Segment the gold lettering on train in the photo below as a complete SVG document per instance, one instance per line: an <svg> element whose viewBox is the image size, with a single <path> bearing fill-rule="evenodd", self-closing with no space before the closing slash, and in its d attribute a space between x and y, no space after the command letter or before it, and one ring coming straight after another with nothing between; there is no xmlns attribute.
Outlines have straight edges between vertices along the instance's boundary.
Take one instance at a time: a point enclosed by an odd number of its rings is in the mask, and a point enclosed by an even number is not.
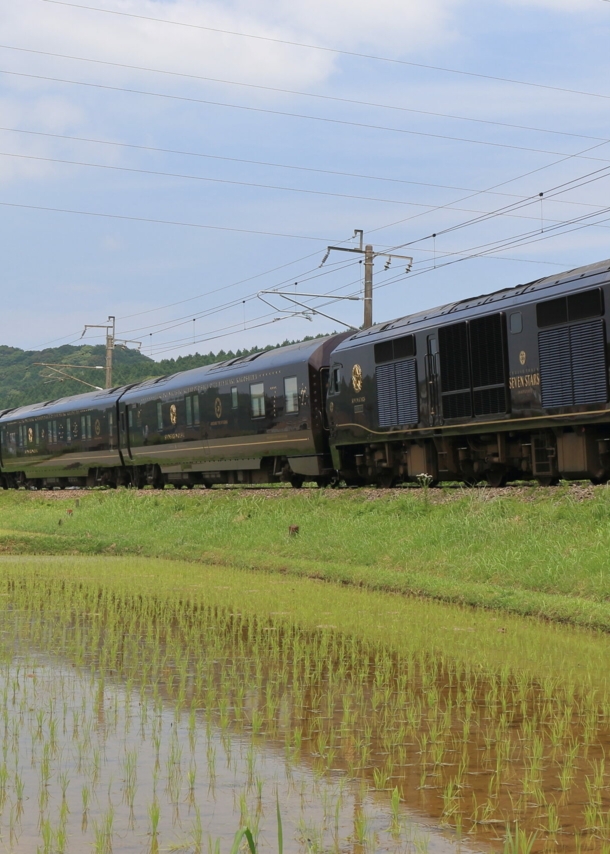
<svg viewBox="0 0 610 854"><path fill-rule="evenodd" d="M509 388L512 390L537 387L540 385L540 377L538 372L532 373L509 376Z"/></svg>

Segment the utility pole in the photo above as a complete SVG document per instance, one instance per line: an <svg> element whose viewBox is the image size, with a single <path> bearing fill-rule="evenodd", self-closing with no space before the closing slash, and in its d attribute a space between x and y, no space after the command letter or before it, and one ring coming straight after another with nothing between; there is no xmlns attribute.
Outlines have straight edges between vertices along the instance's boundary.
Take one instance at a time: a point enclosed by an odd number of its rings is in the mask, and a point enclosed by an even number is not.
<svg viewBox="0 0 610 854"><path fill-rule="evenodd" d="M399 259L408 261L406 272L410 271L413 261L413 257L378 251L375 251L373 245L369 244L363 247L364 239L363 230L356 229L353 236L359 236L359 248L354 248L339 246L328 246L327 251L320 266L324 264L332 251L339 251L355 253L364 255L364 319L363 328L370 328L373 324L373 265L375 257L383 257L387 259L385 269L388 269L393 259Z"/></svg>
<svg viewBox="0 0 610 854"><path fill-rule="evenodd" d="M113 351L117 343L124 347L129 343L137 344L139 350L141 346L141 342L128 340L123 340L117 342L115 336L115 316L109 316L106 324L96 325L85 325L81 338L83 338L88 329L104 329L106 332L106 356L105 369L106 373L105 382L105 388L112 388L113 360Z"/></svg>
<svg viewBox="0 0 610 854"><path fill-rule="evenodd" d="M373 324L373 268L374 254L372 245L368 244L365 247L364 274L364 328L370 328Z"/></svg>

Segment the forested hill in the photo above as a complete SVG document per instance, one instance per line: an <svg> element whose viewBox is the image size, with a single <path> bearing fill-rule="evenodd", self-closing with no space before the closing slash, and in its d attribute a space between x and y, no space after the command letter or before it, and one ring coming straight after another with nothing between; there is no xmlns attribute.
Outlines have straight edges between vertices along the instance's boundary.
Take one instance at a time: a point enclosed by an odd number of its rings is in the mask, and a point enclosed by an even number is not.
<svg viewBox="0 0 610 854"><path fill-rule="evenodd" d="M75 380L51 381L44 377L52 372L34 363L100 366L105 365L105 346L78 346L66 345L39 351L28 351L0 345L0 410L86 392L88 387ZM135 350L116 347L113 358L113 385L117 386L210 364L226 359L255 352L259 349L274 349L270 347L202 354L196 354L157 362ZM101 370L77 370L66 368L66 372L97 386L104 386L105 372ZM295 342L285 341L282 346Z"/></svg>

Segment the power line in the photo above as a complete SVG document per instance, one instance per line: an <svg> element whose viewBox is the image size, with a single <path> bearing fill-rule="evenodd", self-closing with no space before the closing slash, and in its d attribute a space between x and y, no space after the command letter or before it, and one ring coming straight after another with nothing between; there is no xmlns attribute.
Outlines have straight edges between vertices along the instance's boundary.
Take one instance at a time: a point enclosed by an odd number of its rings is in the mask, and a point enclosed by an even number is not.
<svg viewBox="0 0 610 854"><path fill-rule="evenodd" d="M180 173L96 163L69 159L57 158L0 151L0 157L6 157L82 167L172 178L263 189L320 196L414 207L433 208L437 206L419 202L364 196L303 188L264 184ZM461 212L474 213L484 216L489 212L455 207L449 202L447 209ZM505 216L515 216L519 218L535 218L506 213ZM601 206L588 205L593 208Z"/></svg>
<svg viewBox="0 0 610 854"><path fill-rule="evenodd" d="M287 164L238 158L199 152L141 145L89 137L85 137L1 126L0 131L19 134L44 137L54 139L89 143L148 152L208 159L306 172L315 174L328 175L378 181L408 185L450 190L473 193L477 195L482 194L497 195L523 199L528 197L519 194L503 193L496 193L490 190L476 190L453 185L448 185L389 177L302 166L294 164ZM596 206L583 202L559 202L566 204L590 207Z"/></svg>
<svg viewBox="0 0 610 854"><path fill-rule="evenodd" d="M370 107L414 114L489 125L511 129L601 141L607 138L552 129L521 125L455 114L448 114L391 104L367 101L298 90L294 90L251 83L191 74L163 69L128 64L39 50L0 44L1 49L111 67L142 72L158 74L198 81L240 87L352 105Z"/></svg>
<svg viewBox="0 0 610 854"><path fill-rule="evenodd" d="M558 156L568 156L581 157L581 155L498 142L458 137L454 136L347 120L251 106L165 93L154 92L127 87L121 87L43 75L39 75L0 69L0 74L24 78L84 87L107 91L119 92L182 102L240 110L253 113L260 113L357 128L408 135L483 146ZM583 158L586 159L607 161L600 158ZM45 3L53 0L44 0Z"/></svg>
<svg viewBox="0 0 610 854"><path fill-rule="evenodd" d="M610 166L604 168L550 188L543 193L539 193L526 200L512 203L496 210L476 217L459 224L440 230L433 235L428 235L395 247L401 248L410 246L423 240L429 240L431 236L436 237L488 221L493 218L506 215L510 211L520 210L537 203L542 199L552 200L556 195L574 190L610 176ZM567 220L568 224L574 220ZM596 215L592 212L591 216Z"/></svg>
<svg viewBox="0 0 610 854"><path fill-rule="evenodd" d="M490 192L499 188L531 176L573 159L578 155L568 155L557 160L534 169L486 188L486 191L478 191L456 200L450 204L458 204L471 198L475 198L483 192ZM447 207L450 203L440 205L431 211L415 214L403 219L367 230L372 233L399 225L414 219L422 217L440 211ZM580 155L604 146L609 143L599 143L594 146L585 149L577 154ZM399 246L391 247L397 249L402 247L403 243Z"/></svg>
<svg viewBox="0 0 610 854"><path fill-rule="evenodd" d="M115 10L105 9L89 5L75 3L64 0L42 0L45 2L63 6L105 13L123 17L157 22L222 34L314 50L338 55L342 55L417 68L518 85L583 96L610 99L610 95L573 89L517 79L415 62L379 55L368 54L313 44L294 41L249 33L245 33L202 25L171 20Z"/></svg>
<svg viewBox="0 0 610 854"><path fill-rule="evenodd" d="M166 321L162 321L142 327L136 327L123 331L124 335L154 329L158 330L151 334L157 334L189 323L194 319L200 319L242 304L251 301L256 298L256 293L251 293L202 311L196 312ZM319 266L303 273L298 278L298 282L292 277L270 287L275 288L288 284L302 284L340 271L358 263L350 260L338 262L334 265L335 269L319 271ZM206 297L220 291L227 291L231 285L207 291ZM312 272L315 275L307 275Z"/></svg>
<svg viewBox="0 0 610 854"><path fill-rule="evenodd" d="M219 226L206 224L124 215L118 214L51 207L10 202L0 201L0 206L12 208L76 215L89 217L110 219L166 225L181 227L238 233L322 242L326 242L331 238L318 237L240 228Z"/></svg>

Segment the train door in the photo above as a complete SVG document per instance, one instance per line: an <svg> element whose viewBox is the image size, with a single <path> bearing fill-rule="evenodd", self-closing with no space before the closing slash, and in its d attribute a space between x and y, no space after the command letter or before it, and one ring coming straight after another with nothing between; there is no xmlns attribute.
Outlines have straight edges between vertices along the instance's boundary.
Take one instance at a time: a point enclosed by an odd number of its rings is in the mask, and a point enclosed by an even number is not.
<svg viewBox="0 0 610 854"><path fill-rule="evenodd" d="M125 460L131 460L132 456L130 438L130 418L133 417L128 404L119 403L119 437L120 447L123 452Z"/></svg>
<svg viewBox="0 0 610 854"><path fill-rule="evenodd" d="M440 423L441 418L440 407L439 382L439 362L438 339L436 334L427 335L427 350L425 358L427 391L428 395L428 411L429 425L434 426Z"/></svg>
<svg viewBox="0 0 610 854"><path fill-rule="evenodd" d="M329 388L330 370L328 367L323 367L319 373L321 409L321 421L324 430L328 432L330 428L328 421L327 408L327 397Z"/></svg>

